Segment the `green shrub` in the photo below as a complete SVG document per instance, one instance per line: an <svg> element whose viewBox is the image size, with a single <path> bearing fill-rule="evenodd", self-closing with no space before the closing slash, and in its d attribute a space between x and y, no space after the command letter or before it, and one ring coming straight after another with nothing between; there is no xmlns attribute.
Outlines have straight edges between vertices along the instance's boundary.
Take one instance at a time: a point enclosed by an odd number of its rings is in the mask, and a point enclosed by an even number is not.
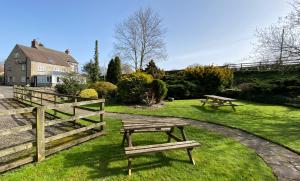
<svg viewBox="0 0 300 181"><path fill-rule="evenodd" d="M81 91L79 95L81 98L85 98L96 99L98 98L98 94L96 90L94 89L85 89Z"/></svg>
<svg viewBox="0 0 300 181"><path fill-rule="evenodd" d="M154 96L156 103L158 103L163 99L166 97L168 89L167 88L166 83L161 80L157 79L154 79L152 83L152 91L153 89Z"/></svg>
<svg viewBox="0 0 300 181"><path fill-rule="evenodd" d="M74 73L69 73L64 77L62 78L62 82L61 84L57 84L56 87L55 86L57 92L62 94L75 96L79 94L81 90L83 90L86 86L84 79L78 74Z"/></svg>
<svg viewBox="0 0 300 181"><path fill-rule="evenodd" d="M192 66L185 69L185 75L187 79L187 80L192 81L196 83L199 89L198 91L202 93L203 94L215 94L221 91L222 89L231 87L233 79L233 73L230 69L212 66Z"/></svg>
<svg viewBox="0 0 300 181"><path fill-rule="evenodd" d="M241 95L241 90L239 89L226 89L222 91L221 94L223 96L233 98L239 98Z"/></svg>
<svg viewBox="0 0 300 181"><path fill-rule="evenodd" d="M105 82L103 81L101 82L97 82L90 85L89 84L89 88L92 88L96 90L98 94L99 98L113 99L115 96L117 90L117 86L109 82Z"/></svg>
<svg viewBox="0 0 300 181"><path fill-rule="evenodd" d="M153 78L157 79L161 79L165 76L165 72L157 67L154 61L155 60L151 60L146 66L145 70L144 71L148 74L152 75Z"/></svg>
<svg viewBox="0 0 300 181"><path fill-rule="evenodd" d="M187 89L186 88L183 84L175 84L173 85L169 85L168 88L168 97L172 97L176 99L183 99L189 97L191 94L189 90Z"/></svg>
<svg viewBox="0 0 300 181"><path fill-rule="evenodd" d="M122 76L118 84L117 83L118 88L117 95L119 101L126 103L141 103L143 102L143 98L146 92L149 91L150 85L153 81L153 77L151 75L144 73L140 72L136 72L136 73L125 75Z"/></svg>

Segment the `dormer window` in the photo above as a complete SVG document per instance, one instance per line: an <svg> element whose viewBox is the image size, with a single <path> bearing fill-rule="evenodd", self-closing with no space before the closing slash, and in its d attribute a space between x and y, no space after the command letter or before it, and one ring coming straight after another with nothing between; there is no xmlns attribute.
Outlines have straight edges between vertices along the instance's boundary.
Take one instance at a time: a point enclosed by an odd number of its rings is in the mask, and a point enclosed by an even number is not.
<svg viewBox="0 0 300 181"><path fill-rule="evenodd" d="M48 58L48 61L51 65L54 61L53 58L49 57Z"/></svg>
<svg viewBox="0 0 300 181"><path fill-rule="evenodd" d="M38 72L45 72L46 70L46 68L45 67L40 65L39 67L38 65Z"/></svg>
<svg viewBox="0 0 300 181"><path fill-rule="evenodd" d="M14 58L17 59L20 57L19 53L18 52L14 54Z"/></svg>

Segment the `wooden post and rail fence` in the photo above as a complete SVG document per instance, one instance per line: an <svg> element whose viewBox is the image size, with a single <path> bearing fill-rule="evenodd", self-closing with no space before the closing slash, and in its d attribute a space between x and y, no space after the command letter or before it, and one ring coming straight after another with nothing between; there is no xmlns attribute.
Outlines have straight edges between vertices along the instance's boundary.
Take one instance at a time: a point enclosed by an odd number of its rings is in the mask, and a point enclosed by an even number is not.
<svg viewBox="0 0 300 181"><path fill-rule="evenodd" d="M32 90L24 87L14 87L14 98L19 101L30 106L23 108L7 110L0 110L0 116L9 116L21 114L33 114L36 119L35 123L25 125L2 130L0 130L0 136L6 136L27 131L36 130L35 138L31 141L23 143L7 148L0 150L0 158L7 157L11 158L7 162L0 164L0 173L34 161L38 162L44 160L46 156L89 140L105 134L104 133L104 128L105 122L103 121L104 107L105 99L78 101L78 97ZM74 127L66 132L56 134L46 138L45 132L47 127L63 123L71 122L73 123L81 119L89 123L86 125L76 123L79 127ZM76 114L76 109L80 109L80 106L89 105L91 104L99 104L99 111L96 111L83 114ZM65 108L73 108L73 114L62 118L48 112L60 109L64 109ZM57 144L53 143L68 137L72 137L72 136L76 137L70 141ZM74 100L71 102L65 103L58 99L64 97ZM51 120L46 120L45 115L50 113L55 118ZM92 116L99 116L98 120L88 118ZM19 153L24 152L24 151L29 153L25 156ZM49 99L49 95L52 96L53 99ZM35 98L38 102L33 102ZM35 95L40 93L40 96Z"/></svg>
<svg viewBox="0 0 300 181"><path fill-rule="evenodd" d="M245 63L231 64L227 64L221 67L224 67L235 70L276 70L286 68L299 68L300 64L300 60L286 60L284 61L270 61L252 62Z"/></svg>

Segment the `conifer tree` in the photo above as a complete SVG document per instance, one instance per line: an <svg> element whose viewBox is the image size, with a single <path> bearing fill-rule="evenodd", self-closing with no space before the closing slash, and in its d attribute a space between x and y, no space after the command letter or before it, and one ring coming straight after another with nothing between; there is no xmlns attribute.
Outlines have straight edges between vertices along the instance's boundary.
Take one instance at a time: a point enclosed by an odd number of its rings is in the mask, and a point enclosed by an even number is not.
<svg viewBox="0 0 300 181"><path fill-rule="evenodd" d="M112 83L117 84L121 76L121 61L119 57L115 57L114 59L111 59L108 65L106 80L107 81Z"/></svg>

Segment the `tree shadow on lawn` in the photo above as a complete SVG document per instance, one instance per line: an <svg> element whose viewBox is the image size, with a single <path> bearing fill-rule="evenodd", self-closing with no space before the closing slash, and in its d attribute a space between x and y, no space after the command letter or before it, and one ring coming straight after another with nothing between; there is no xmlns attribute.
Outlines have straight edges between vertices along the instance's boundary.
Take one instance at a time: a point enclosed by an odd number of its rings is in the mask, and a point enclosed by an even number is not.
<svg viewBox="0 0 300 181"><path fill-rule="evenodd" d="M90 168L88 179L97 179L101 178L104 179L111 176L128 176L127 168L128 160L124 153L124 148L119 144L100 144L92 147L91 151L86 151L66 154L64 164L64 168L69 168L83 166ZM133 157L132 164L132 172L136 172L146 170L150 170L154 168L166 167L171 166L172 161L180 162L189 163L188 156L184 157L181 159L176 159L168 157L163 153L154 153L150 155L147 154L139 156ZM152 144L144 141L138 141L136 145L141 145Z"/></svg>

